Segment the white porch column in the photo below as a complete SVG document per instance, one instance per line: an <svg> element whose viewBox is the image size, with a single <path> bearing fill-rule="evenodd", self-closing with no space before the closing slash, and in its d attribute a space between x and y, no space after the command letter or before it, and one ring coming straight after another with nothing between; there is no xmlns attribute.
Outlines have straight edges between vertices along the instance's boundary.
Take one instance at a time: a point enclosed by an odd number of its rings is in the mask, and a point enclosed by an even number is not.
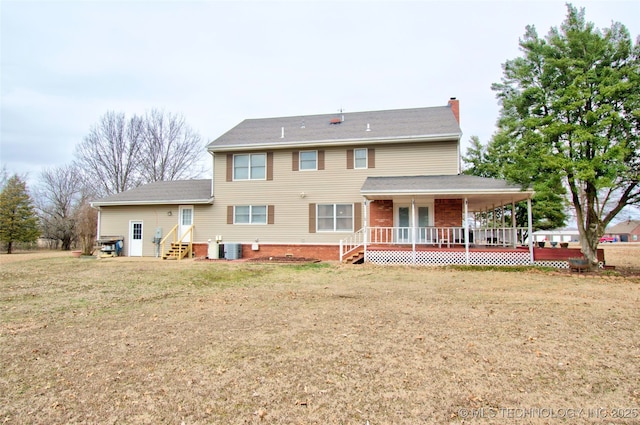
<svg viewBox="0 0 640 425"><path fill-rule="evenodd" d="M502 247L506 246L506 224L505 211L505 207L504 202L501 206L501 219Z"/></svg>
<svg viewBox="0 0 640 425"><path fill-rule="evenodd" d="M411 216L412 226L411 230L412 234L412 264L416 264L416 241L417 237L416 226L416 221L415 202L415 198L412 198L411 204L412 208L412 218Z"/></svg>
<svg viewBox="0 0 640 425"><path fill-rule="evenodd" d="M512 201L511 219L512 231L513 235L512 240L513 238L513 248L517 248L518 241L517 240L517 230L516 215L515 202Z"/></svg>
<svg viewBox="0 0 640 425"><path fill-rule="evenodd" d="M470 264L469 243L469 226L468 221L469 223L468 216L468 199L466 196L464 199L464 228L465 250L465 262L468 266Z"/></svg>
<svg viewBox="0 0 640 425"><path fill-rule="evenodd" d="M534 261L533 243L532 220L532 203L530 198L528 199L527 200L527 208L528 226L529 244L530 260L530 264L533 265Z"/></svg>
<svg viewBox="0 0 640 425"><path fill-rule="evenodd" d="M366 198L364 198L363 207L364 205L363 217L364 215L363 234L364 239L363 243L364 259L365 264L367 261L367 250L369 235L368 237L369 229L368 223L369 221L369 217L370 201Z"/></svg>

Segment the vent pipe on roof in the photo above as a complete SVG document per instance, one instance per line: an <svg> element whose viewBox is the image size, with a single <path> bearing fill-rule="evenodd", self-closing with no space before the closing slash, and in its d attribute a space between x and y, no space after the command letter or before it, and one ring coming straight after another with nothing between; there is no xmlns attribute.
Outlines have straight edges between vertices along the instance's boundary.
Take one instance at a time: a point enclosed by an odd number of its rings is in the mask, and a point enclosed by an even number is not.
<svg viewBox="0 0 640 425"><path fill-rule="evenodd" d="M281 130L281 138L284 138L285 137L284 132L284 127L282 127Z"/></svg>
<svg viewBox="0 0 640 425"><path fill-rule="evenodd" d="M371 124L367 123L366 131L368 132L371 131L370 126L370 125Z"/></svg>

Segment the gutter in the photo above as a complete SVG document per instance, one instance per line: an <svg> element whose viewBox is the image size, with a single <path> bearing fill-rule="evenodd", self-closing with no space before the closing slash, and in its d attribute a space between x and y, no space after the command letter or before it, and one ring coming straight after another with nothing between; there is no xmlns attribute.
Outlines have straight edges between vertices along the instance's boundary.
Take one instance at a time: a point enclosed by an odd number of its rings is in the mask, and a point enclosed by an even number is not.
<svg viewBox="0 0 640 425"><path fill-rule="evenodd" d="M507 193L512 194L524 194L533 195L535 192L527 190L525 191L516 188L512 189L481 190L465 189L467 190L448 190L444 189L440 190L426 190L422 191L410 190L379 190L361 191L361 196L390 195L395 195L399 194L404 195L440 195L444 194L449 195L498 195Z"/></svg>
<svg viewBox="0 0 640 425"><path fill-rule="evenodd" d="M431 135L414 135L389 138L390 137L370 138L357 138L333 140L334 139L305 141L277 142L254 144L239 144L207 147L208 152L212 153L217 152L223 152L243 150L266 149L280 149L296 147L314 147L318 148L327 146L330 147L361 144L363 145L405 143L408 141L420 142L431 141L459 141L462 136L462 132L454 133Z"/></svg>
<svg viewBox="0 0 640 425"><path fill-rule="evenodd" d="M89 203L93 208L107 206L131 206L154 205L183 205L188 204L199 205L214 204L214 199L213 197L206 200L199 199L195 200L164 200L142 201L129 201L121 200L123 201L100 202L95 202Z"/></svg>

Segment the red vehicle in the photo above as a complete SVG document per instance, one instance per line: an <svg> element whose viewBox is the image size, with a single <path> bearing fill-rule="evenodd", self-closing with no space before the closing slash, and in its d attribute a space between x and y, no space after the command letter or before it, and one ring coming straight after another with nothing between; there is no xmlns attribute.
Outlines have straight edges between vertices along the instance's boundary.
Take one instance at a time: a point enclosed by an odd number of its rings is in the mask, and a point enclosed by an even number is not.
<svg viewBox="0 0 640 425"><path fill-rule="evenodd" d="M604 236L600 238L599 243L611 243L616 242L616 238L612 236Z"/></svg>

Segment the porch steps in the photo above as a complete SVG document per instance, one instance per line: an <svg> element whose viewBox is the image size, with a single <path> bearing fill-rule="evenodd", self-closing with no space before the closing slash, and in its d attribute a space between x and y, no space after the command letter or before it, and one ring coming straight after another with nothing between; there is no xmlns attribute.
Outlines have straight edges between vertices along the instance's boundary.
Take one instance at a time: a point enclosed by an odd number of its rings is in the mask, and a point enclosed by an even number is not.
<svg viewBox="0 0 640 425"><path fill-rule="evenodd" d="M360 251L355 251L350 255L344 259L343 258L343 263L348 264L358 264L363 262L364 260L364 250L358 250Z"/></svg>
<svg viewBox="0 0 640 425"><path fill-rule="evenodd" d="M161 257L165 260L175 260L185 258L190 252L188 243L172 243L170 249Z"/></svg>

